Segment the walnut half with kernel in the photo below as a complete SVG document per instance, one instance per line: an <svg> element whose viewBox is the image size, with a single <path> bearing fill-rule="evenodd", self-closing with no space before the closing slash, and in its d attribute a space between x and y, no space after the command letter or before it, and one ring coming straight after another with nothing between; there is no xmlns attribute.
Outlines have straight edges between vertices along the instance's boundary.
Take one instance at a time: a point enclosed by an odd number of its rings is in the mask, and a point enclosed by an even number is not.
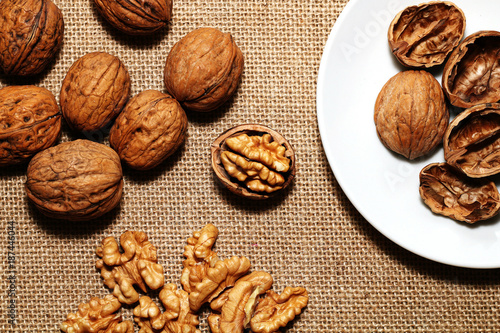
<svg viewBox="0 0 500 333"><path fill-rule="evenodd" d="M245 124L233 128L225 132L216 139L211 147L212 157L212 166L216 175L223 185L235 194L252 199L266 199L281 191L291 184L295 176L295 157L294 150L285 138L277 132L265 126L254 124Z"/></svg>

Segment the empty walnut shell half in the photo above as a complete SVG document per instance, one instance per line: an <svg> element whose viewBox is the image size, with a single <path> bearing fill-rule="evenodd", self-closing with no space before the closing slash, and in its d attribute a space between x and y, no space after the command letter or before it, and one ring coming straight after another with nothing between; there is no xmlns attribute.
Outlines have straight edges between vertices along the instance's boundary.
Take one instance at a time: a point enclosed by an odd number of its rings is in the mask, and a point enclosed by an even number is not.
<svg viewBox="0 0 500 333"><path fill-rule="evenodd" d="M124 33L131 35L144 35L151 34L166 26L172 15L172 0L93 0L100 14L113 26Z"/></svg>
<svg viewBox="0 0 500 333"><path fill-rule="evenodd" d="M500 103L494 103L492 104L484 104L473 107L466 110L453 119L445 133L443 141L444 155L446 162L462 171L471 178L478 178L488 176L500 173Z"/></svg>
<svg viewBox="0 0 500 333"><path fill-rule="evenodd" d="M115 151L106 145L86 140L76 140L62 143L44 150L35 155L28 165L25 188L29 199L43 214L49 217L74 221L90 220L101 216L117 206L122 196L123 182L122 170L119 157Z"/></svg>
<svg viewBox="0 0 500 333"><path fill-rule="evenodd" d="M8 86L0 89L0 166L12 165L28 161L34 155L40 151L53 145L59 136L61 128L61 121L62 117L54 95L48 90L44 88L30 85L25 86Z"/></svg>
<svg viewBox="0 0 500 333"><path fill-rule="evenodd" d="M247 124L237 126L221 134L211 145L212 165L215 174L224 186L237 195L252 199L266 199L280 192L291 184L295 176L295 156L293 148L284 137L277 132L266 126L254 124Z"/></svg>
<svg viewBox="0 0 500 333"><path fill-rule="evenodd" d="M438 81L429 73L423 70L409 70L400 72L387 81L379 93L375 104L374 119L378 136L382 143L390 150L412 160L432 152L441 142L449 121L449 113L444 94Z"/></svg>
<svg viewBox="0 0 500 333"><path fill-rule="evenodd" d="M451 54L445 65L442 77L442 86L451 104L458 107L465 108L469 108L478 104L499 102L500 98L500 66L497 65L500 61L500 32L496 31L479 31L465 38L455 50Z"/></svg>
<svg viewBox="0 0 500 333"><path fill-rule="evenodd" d="M176 43L170 51L166 61L164 72L164 81L167 91L187 109L194 111L205 112L213 111L221 106L235 93L242 74L244 62L242 53L230 33L224 33L214 28L199 28L189 33Z"/></svg>
<svg viewBox="0 0 500 333"><path fill-rule="evenodd" d="M442 64L446 58L460 42L464 35L466 23L465 16L461 9L451 2L441 1L430 2L408 7L397 14L391 23L388 32L388 39L391 50L401 64L408 67L423 68L427 68Z"/></svg>
<svg viewBox="0 0 500 333"><path fill-rule="evenodd" d="M488 219L498 214L500 207L500 196L497 188L494 182L484 179L476 179L470 178L458 170L446 163L433 163L423 168L420 173L420 183L419 192L424 202L434 213L446 216L456 220L471 223Z"/></svg>
<svg viewBox="0 0 500 333"><path fill-rule="evenodd" d="M59 8L51 0L26 0L22 1L14 0L2 0L0 3L0 66L7 75L18 75L22 76L39 74L46 68L62 45L64 30L63 16Z"/></svg>

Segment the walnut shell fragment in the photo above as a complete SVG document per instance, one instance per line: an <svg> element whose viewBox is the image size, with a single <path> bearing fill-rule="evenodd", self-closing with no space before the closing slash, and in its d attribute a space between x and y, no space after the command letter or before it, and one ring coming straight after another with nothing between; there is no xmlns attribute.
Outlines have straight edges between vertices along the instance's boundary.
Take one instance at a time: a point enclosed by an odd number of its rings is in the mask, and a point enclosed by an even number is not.
<svg viewBox="0 0 500 333"><path fill-rule="evenodd" d="M62 143L46 149L38 153L33 157L28 165L25 188L29 199L43 214L49 217L74 221L90 220L101 216L116 207L121 199L123 186L123 178L120 160L115 151L106 145L86 140L77 140Z"/></svg>
<svg viewBox="0 0 500 333"><path fill-rule="evenodd" d="M149 241L147 236L144 232L136 231L126 231L120 237L120 244L124 252L120 252L119 246L114 237L106 237L96 251L96 254L101 258L96 263L96 268L100 269L102 277L106 286L113 290L113 295L117 297L120 302L126 304L132 304L138 301L140 297L139 293L135 290L134 285L138 286L145 293L148 287L153 290L161 288L164 284L164 274L163 267L157 263L157 250Z"/></svg>
<svg viewBox="0 0 500 333"><path fill-rule="evenodd" d="M465 108L469 108L478 104L499 102L500 98L500 66L498 65L500 61L500 32L496 31L479 31L466 37L452 53L446 63L444 69L442 77L442 86L451 104L458 107Z"/></svg>
<svg viewBox="0 0 500 333"><path fill-rule="evenodd" d="M192 111L207 112L212 111L220 107L235 93L243 71L244 59L242 53L229 33L224 33L214 28L199 28L189 33L176 43L170 51L166 61L164 72L164 82L169 93L180 102L182 106Z"/></svg>
<svg viewBox="0 0 500 333"><path fill-rule="evenodd" d="M140 93L130 100L115 121L110 131L109 138L111 147L115 149L122 160L133 169L146 170L156 167L176 151L186 139L188 123L187 116L178 102L169 95L153 90L148 90Z"/></svg>
<svg viewBox="0 0 500 333"><path fill-rule="evenodd" d="M87 54L75 61L68 71L62 83L60 95L60 103L64 118L71 128L78 131L90 133L101 129L108 125L122 110L129 98L131 85L129 74L126 68L119 58L104 52L93 52Z"/></svg>
<svg viewBox="0 0 500 333"><path fill-rule="evenodd" d="M443 142L444 152L444 156L447 163L459 169L471 178L479 178L494 175L500 172L500 103L494 103L492 104L484 104L475 106L464 111L454 118L450 124L445 134Z"/></svg>
<svg viewBox="0 0 500 333"><path fill-rule="evenodd" d="M61 121L62 117L54 95L47 89L40 87L28 85L29 86L8 86L0 89L0 167L4 166L17 164L28 161L33 155L53 145L59 136L61 129Z"/></svg>
<svg viewBox="0 0 500 333"><path fill-rule="evenodd" d="M50 0L1 0L0 5L0 66L6 74L23 76L39 74L51 63L62 44L64 33L64 23L62 14L59 8Z"/></svg>
<svg viewBox="0 0 500 333"><path fill-rule="evenodd" d="M96 297L92 297L89 302L80 304L78 308L78 312L68 314L67 318L60 326L61 331L68 333L86 333L90 332L111 333L133 333L134 331L133 323L130 321L121 321L122 317L117 311L121 308L121 304L116 297L112 295L108 295L102 299Z"/></svg>
<svg viewBox="0 0 500 333"><path fill-rule="evenodd" d="M151 34L166 26L172 15L172 0L93 0L100 14L113 26L122 32L131 35L146 35Z"/></svg>
<svg viewBox="0 0 500 333"><path fill-rule="evenodd" d="M388 39L391 50L401 64L408 67L421 68L429 68L443 63L447 57L460 42L464 35L466 24L466 19L463 11L452 2L442 1L433 1L422 4L408 7L397 14L391 23L388 32Z"/></svg>
<svg viewBox="0 0 500 333"><path fill-rule="evenodd" d="M419 192L424 202L434 213L446 216L456 220L472 223L488 219L498 214L500 207L500 195L494 182L484 179L469 178L458 170L446 163L433 163L423 168L420 173L420 183Z"/></svg>
<svg viewBox="0 0 500 333"><path fill-rule="evenodd" d="M430 153L441 143L450 118L449 112L441 86L434 76L423 70L409 70L398 73L388 80L381 90L376 100L375 106L374 119L378 136L382 143L390 150L412 160Z"/></svg>
<svg viewBox="0 0 500 333"><path fill-rule="evenodd" d="M254 124L243 124L235 127L221 134L213 143L211 147L212 161L212 167L216 175L223 185L235 194L251 199L267 199L283 190L291 184L295 176L295 156L293 148L282 135L266 126Z"/></svg>

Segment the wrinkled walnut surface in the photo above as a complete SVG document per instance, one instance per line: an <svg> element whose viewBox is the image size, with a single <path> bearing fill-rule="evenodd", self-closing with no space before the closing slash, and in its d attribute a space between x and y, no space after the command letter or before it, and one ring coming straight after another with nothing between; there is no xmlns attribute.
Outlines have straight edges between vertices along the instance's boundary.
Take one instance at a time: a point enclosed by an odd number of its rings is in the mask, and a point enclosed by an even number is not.
<svg viewBox="0 0 500 333"><path fill-rule="evenodd" d="M96 262L96 267L101 270L101 275L106 286L113 290L113 295L116 296L121 303L132 304L139 300L139 294L134 288L135 284L145 293L147 290L146 286L154 290L158 289L164 285L163 267L157 263L157 256L156 249L148 240L147 236L144 232L132 231L127 231L120 236L120 242L123 252L120 252L119 246L114 237L108 237L103 240L101 245L97 248L96 253L101 259Z"/></svg>
<svg viewBox="0 0 500 333"><path fill-rule="evenodd" d="M120 159L114 150L105 145L87 140L76 140L62 143L46 149L36 154L28 164L26 185L25 186L28 197L41 212L50 217L77 221L94 219L108 212L118 205L122 195L123 181Z"/></svg>
<svg viewBox="0 0 500 333"><path fill-rule="evenodd" d="M24 162L40 151L53 145L59 136L61 128L61 114L55 98L53 94L45 88L34 86L8 86L0 89L0 167Z"/></svg>
<svg viewBox="0 0 500 333"><path fill-rule="evenodd" d="M189 33L174 45L167 58L164 71L164 81L167 91L185 107L191 110L205 112L212 111L222 106L236 91L243 69L244 62L242 53L229 33L224 33L214 28L199 28Z"/></svg>
<svg viewBox="0 0 500 333"><path fill-rule="evenodd" d="M145 333L200 333L201 331L196 328L199 324L198 316L191 311L188 297L188 293L183 290L178 290L175 284L170 283L165 285L160 292L159 297L165 309L163 313L150 297L144 296L139 299L139 305L133 310L134 320L140 327L140 332Z"/></svg>
<svg viewBox="0 0 500 333"><path fill-rule="evenodd" d="M186 114L177 101L170 96L154 90L149 90L139 93L130 100L115 121L111 129L109 137L110 145L116 150L122 161L134 169L145 170L153 168L162 162L175 152L185 140L187 133L188 122Z"/></svg>
<svg viewBox="0 0 500 333"><path fill-rule="evenodd" d="M439 82L429 73L422 70L409 70L400 72L388 80L379 93L375 105L374 119L378 136L382 143L390 150L412 160L432 152L441 143L450 118L444 95Z"/></svg>
<svg viewBox="0 0 500 333"><path fill-rule="evenodd" d="M165 26L172 16L172 0L93 0L97 8L101 15L113 26L126 34L135 35L145 35L153 33Z"/></svg>
<svg viewBox="0 0 500 333"><path fill-rule="evenodd" d="M15 75L33 75L41 73L49 64L53 59L60 48L63 40L64 32L64 25L62 13L58 7L50 0L2 0L0 3L0 66L6 74Z"/></svg>
<svg viewBox="0 0 500 333"><path fill-rule="evenodd" d="M466 24L465 16L461 9L451 2L441 1L430 2L408 7L398 13L391 23L388 32L388 39L391 50L400 63L408 67L423 68L427 68L442 64L446 58L460 42L464 35Z"/></svg>
<svg viewBox="0 0 500 333"><path fill-rule="evenodd" d="M212 168L223 185L235 194L252 199L267 199L290 185L295 177L295 155L293 149L286 139L275 131L265 126L253 124L248 124L235 127L221 134L213 143L211 148L212 154Z"/></svg>
<svg viewBox="0 0 500 333"><path fill-rule="evenodd" d="M446 162L453 166L458 168L470 177L477 178L494 175L500 172L500 104L498 103L479 105L468 109L459 114L450 124L444 136L444 154Z"/></svg>
<svg viewBox="0 0 500 333"><path fill-rule="evenodd" d="M122 110L129 98L131 84L129 74L123 63L116 56L103 52L93 52L85 55L77 60L69 69L62 83L60 95L60 103L64 118L72 129L83 132L91 132L96 131L108 125Z"/></svg>
<svg viewBox="0 0 500 333"><path fill-rule="evenodd" d="M280 328L284 327L298 315L307 304L309 298L306 289L302 287L286 287L280 295L271 290L267 291L266 296L257 306L254 314L250 322L250 325L252 332L259 333L269 333L278 332Z"/></svg>
<svg viewBox="0 0 500 333"><path fill-rule="evenodd" d="M500 195L494 182L483 179L478 179L470 178L453 167L446 163L434 163L423 168L420 173L420 184L419 191L422 198L425 203L434 213L446 216L456 220L472 223L490 218L498 214L500 207Z"/></svg>
<svg viewBox="0 0 500 333"><path fill-rule="evenodd" d="M458 107L467 108L484 103L493 103L500 100L500 32L496 31L479 31L466 37L452 53L446 63L444 69L442 77L442 86L451 104Z"/></svg>
<svg viewBox="0 0 500 333"><path fill-rule="evenodd" d="M133 323L130 321L122 321L121 315L117 311L121 308L121 304L116 297L112 295L108 295L102 299L96 297L92 297L89 302L80 304L78 308L78 312L68 314L67 319L60 325L60 329L64 332L69 333L87 333L91 332L98 333L133 333L134 331Z"/></svg>

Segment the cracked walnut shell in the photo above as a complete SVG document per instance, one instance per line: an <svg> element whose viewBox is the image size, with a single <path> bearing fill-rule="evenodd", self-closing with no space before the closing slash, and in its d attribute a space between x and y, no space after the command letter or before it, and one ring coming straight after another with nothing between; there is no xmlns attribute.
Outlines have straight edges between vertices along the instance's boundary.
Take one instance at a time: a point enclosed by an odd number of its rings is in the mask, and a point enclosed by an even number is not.
<svg viewBox="0 0 500 333"><path fill-rule="evenodd" d="M27 85L29 86L8 86L0 89L0 167L10 165L26 162L35 154L53 145L59 136L61 128L61 114L54 95L47 89L40 87Z"/></svg>
<svg viewBox="0 0 500 333"><path fill-rule="evenodd" d="M123 63L116 56L103 52L93 52L85 55L72 64L62 83L60 94L60 103L63 115L66 121L71 128L78 131L91 133L108 126L122 110L129 98L131 84L129 74Z"/></svg>
<svg viewBox="0 0 500 333"><path fill-rule="evenodd" d="M444 156L447 163L457 168L470 177L477 178L494 175L500 173L500 103L478 105L468 109L459 114L449 125L444 137L443 143L444 149Z"/></svg>
<svg viewBox="0 0 500 333"><path fill-rule="evenodd" d="M0 5L0 66L6 74L23 76L40 74L51 63L62 44L64 33L64 25L62 13L58 7L50 0L1 0Z"/></svg>
<svg viewBox="0 0 500 333"><path fill-rule="evenodd" d="M132 304L139 300L139 294L134 288L135 284L145 293L147 290L146 286L154 290L158 289L164 285L163 267L157 263L157 257L156 248L149 242L145 233L136 231L127 231L120 236L120 244L123 250L122 254L114 237L108 237L103 240L101 245L97 248L96 253L101 259L96 262L96 268L101 269L101 275L106 286L113 290L113 295L116 296L121 303Z"/></svg>
<svg viewBox="0 0 500 333"><path fill-rule="evenodd" d="M172 18L172 0L93 0L100 14L113 26L122 32L131 35L144 35L151 34L166 26L168 21Z"/></svg>
<svg viewBox="0 0 500 333"><path fill-rule="evenodd" d="M166 61L164 72L164 81L167 91L186 108L193 111L207 112L212 111L220 107L235 93L242 74L244 62L242 53L229 33L224 33L214 28L199 28L189 33L176 43L170 51Z"/></svg>
<svg viewBox="0 0 500 333"><path fill-rule="evenodd" d="M441 143L450 118L448 109L442 89L437 80L428 72L421 70L409 70L398 73L387 81L381 90L376 100L374 115L374 119L378 136L382 143L390 150L412 160L432 152Z"/></svg>
<svg viewBox="0 0 500 333"><path fill-rule="evenodd" d="M108 295L102 299L96 297L92 297L89 302L80 304L78 308L78 312L68 314L67 319L60 325L60 329L64 332L69 333L86 333L90 332L101 333L133 333L134 331L133 323L130 321L121 321L122 317L117 311L121 308L121 304L116 297L112 295Z"/></svg>
<svg viewBox="0 0 500 333"><path fill-rule="evenodd" d="M295 155L293 149L286 139L277 132L265 126L253 124L248 124L235 127L225 132L216 139L211 147L212 157L212 167L216 175L223 185L235 194L252 199L266 199L274 195L291 184L295 176Z"/></svg>
<svg viewBox="0 0 500 333"><path fill-rule="evenodd" d="M146 170L156 167L176 151L186 139L188 123L187 116L178 102L169 95L153 90L148 90L140 93L130 100L115 121L110 131L109 140L111 147L115 149L122 160L133 169Z"/></svg>
<svg viewBox="0 0 500 333"><path fill-rule="evenodd" d="M500 66L498 65L500 61L500 32L496 31L479 31L466 37L452 53L446 63L443 71L442 80L442 86L451 104L458 107L465 108L469 108L478 104L499 102L500 98Z"/></svg>
<svg viewBox="0 0 500 333"><path fill-rule="evenodd" d="M498 214L500 210L500 195L494 182L484 179L470 178L455 168L446 163L434 163L427 166L422 169L419 176L420 180L419 193L424 202L434 213L449 217L458 221L463 221L471 224L479 221L488 219Z"/></svg>
<svg viewBox="0 0 500 333"><path fill-rule="evenodd" d="M77 140L62 143L39 152L33 157L28 165L25 188L29 199L43 214L53 218L64 219L75 221L90 220L101 216L116 207L121 199L123 186L123 178L120 160L115 151L106 145L86 140Z"/></svg>
<svg viewBox="0 0 500 333"><path fill-rule="evenodd" d="M463 11L452 2L442 1L434 1L430 2L408 7L397 14L390 25L388 33L388 39L391 50L401 64L408 67L421 68L427 68L442 64L453 50L460 42L464 35L466 24L466 20Z"/></svg>

